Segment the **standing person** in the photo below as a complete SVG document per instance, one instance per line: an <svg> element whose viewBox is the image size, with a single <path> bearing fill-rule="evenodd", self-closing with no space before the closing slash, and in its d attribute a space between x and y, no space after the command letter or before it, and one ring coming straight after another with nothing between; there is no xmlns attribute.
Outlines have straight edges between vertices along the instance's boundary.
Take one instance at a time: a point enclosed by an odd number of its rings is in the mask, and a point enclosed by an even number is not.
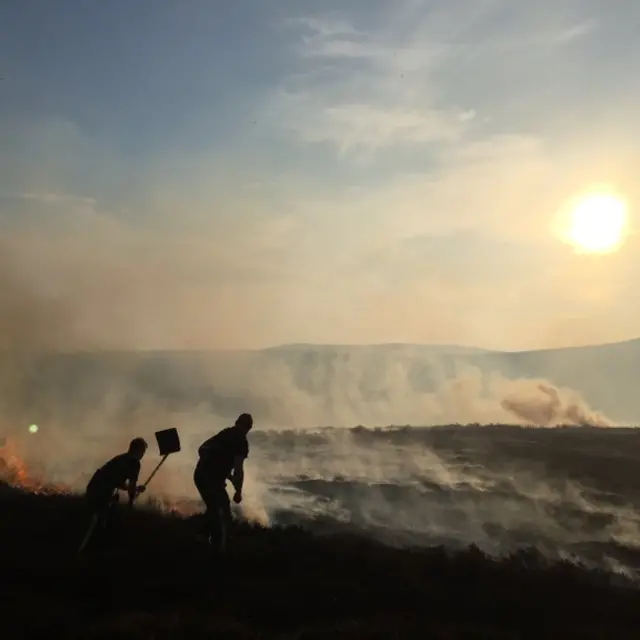
<svg viewBox="0 0 640 640"><path fill-rule="evenodd" d="M252 414L242 413L236 420L234 426L226 428L204 442L198 449L199 459L194 472L194 483L206 507L204 516L205 532L213 547L220 553L224 550L229 527L231 523L231 511L229 498L226 488L226 480L231 481L235 491L233 499L236 504L241 503L244 478L244 460L248 457L249 451L247 436L253 425Z"/></svg>
<svg viewBox="0 0 640 640"><path fill-rule="evenodd" d="M113 523L114 509L119 500L118 490L127 491L129 498L129 506L132 508L135 498L146 489L137 484L141 466L141 461L145 454L148 446L143 438L138 437L131 440L127 452L116 455L102 466L96 470L89 482L86 491L86 501L95 519L90 531L98 524L103 531Z"/></svg>

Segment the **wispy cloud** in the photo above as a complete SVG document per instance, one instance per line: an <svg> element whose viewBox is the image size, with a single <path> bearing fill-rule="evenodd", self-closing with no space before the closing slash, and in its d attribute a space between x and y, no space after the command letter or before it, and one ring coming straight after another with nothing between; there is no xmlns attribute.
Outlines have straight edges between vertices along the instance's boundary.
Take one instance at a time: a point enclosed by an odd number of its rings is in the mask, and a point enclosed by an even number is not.
<svg viewBox="0 0 640 640"><path fill-rule="evenodd" d="M456 140L463 134L474 114L470 108L440 105L432 79L441 52L439 44L426 41L422 44L402 43L384 29L374 33L365 33L347 22L315 18L294 22L294 26L305 27L297 53L303 63L301 70L292 74L275 96L272 106L273 120L306 142L329 143L344 157L353 157L360 161L371 159L378 150L404 145L425 145Z"/></svg>
<svg viewBox="0 0 640 640"><path fill-rule="evenodd" d="M71 194L44 192L40 193L36 192L19 192L15 193L10 192L6 193L0 193L0 199L10 199L32 201L47 204L53 204L62 203L74 205L83 205L89 207L95 207L97 203L95 198Z"/></svg>
<svg viewBox="0 0 640 640"><path fill-rule="evenodd" d="M594 20L588 20L567 27L558 31L554 38L555 42L562 43L567 43L581 39L594 33L598 27Z"/></svg>
<svg viewBox="0 0 640 640"><path fill-rule="evenodd" d="M548 53L551 49L588 35L595 29L595 20L571 21L571 13L565 20L566 26L557 27L557 19L545 12L510 12L508 3L493 0L455 5L404 1L368 20L368 28L362 28L344 15L318 16L290 20L287 24L299 34L294 52L298 58L298 65L275 94L271 105L272 121L307 143L328 143L342 158L365 162L373 160L377 152L410 147L433 153L465 140L465 135L474 135L477 116L482 122L489 114L479 113L472 98L456 102L448 87L456 78L446 78L447 73L457 73L455 67L472 56L478 58L480 64L499 66L505 57L522 55L523 49ZM512 21L508 28L499 27L509 17ZM533 28L527 25L527 17L532 18Z"/></svg>
<svg viewBox="0 0 640 640"><path fill-rule="evenodd" d="M337 149L340 156L352 158L360 162L370 161L378 150L391 148L403 145L427 145L459 139L467 124L474 117L474 111L422 109L392 104L386 107L373 104L350 102L334 105L326 103L321 106L311 95L282 93L279 97L281 103L279 108L284 127L297 135L300 140L312 143L328 143Z"/></svg>

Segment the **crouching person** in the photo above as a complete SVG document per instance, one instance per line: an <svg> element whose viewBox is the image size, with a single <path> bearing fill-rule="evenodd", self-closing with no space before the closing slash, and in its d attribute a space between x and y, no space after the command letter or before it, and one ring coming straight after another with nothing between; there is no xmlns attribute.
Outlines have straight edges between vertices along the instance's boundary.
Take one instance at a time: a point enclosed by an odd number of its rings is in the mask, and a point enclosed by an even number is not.
<svg viewBox="0 0 640 640"><path fill-rule="evenodd" d="M134 438L130 443L128 451L117 455L95 471L87 486L85 497L87 506L92 516L91 527L81 547L81 551L94 531L100 535L113 532L113 528L115 524L115 509L119 501L118 491L127 491L129 499L128 504L132 507L136 497L145 490L144 486L137 485L141 466L141 461L147 451L147 442L142 438Z"/></svg>

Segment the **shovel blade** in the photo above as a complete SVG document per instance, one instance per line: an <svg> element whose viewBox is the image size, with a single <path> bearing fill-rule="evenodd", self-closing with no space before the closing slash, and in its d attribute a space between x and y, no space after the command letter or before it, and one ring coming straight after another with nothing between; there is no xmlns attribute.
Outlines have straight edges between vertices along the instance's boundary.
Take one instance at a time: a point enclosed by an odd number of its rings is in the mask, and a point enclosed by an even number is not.
<svg viewBox="0 0 640 640"><path fill-rule="evenodd" d="M155 432L155 435L159 450L160 456L165 456L170 454L179 452L181 449L179 435L176 428L167 429Z"/></svg>

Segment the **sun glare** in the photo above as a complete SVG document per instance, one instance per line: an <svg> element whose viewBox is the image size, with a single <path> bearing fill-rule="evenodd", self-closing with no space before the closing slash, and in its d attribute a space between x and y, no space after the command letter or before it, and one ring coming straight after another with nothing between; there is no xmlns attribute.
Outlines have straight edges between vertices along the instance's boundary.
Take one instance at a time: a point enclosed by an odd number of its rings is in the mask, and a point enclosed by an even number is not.
<svg viewBox="0 0 640 640"><path fill-rule="evenodd" d="M564 241L573 246L575 250L581 253L610 253L616 251L624 241L626 233L627 215L625 200L607 192L589 194L579 199L569 207L567 217L562 234Z"/></svg>

